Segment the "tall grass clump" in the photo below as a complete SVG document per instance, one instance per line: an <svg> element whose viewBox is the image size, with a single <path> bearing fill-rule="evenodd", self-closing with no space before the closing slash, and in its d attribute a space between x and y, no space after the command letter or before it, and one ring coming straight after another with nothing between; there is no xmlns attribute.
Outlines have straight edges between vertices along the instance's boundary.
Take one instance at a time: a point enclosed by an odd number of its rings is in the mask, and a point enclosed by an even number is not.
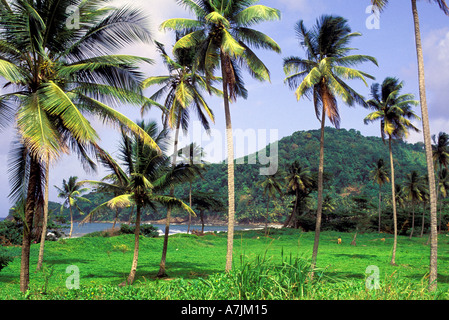
<svg viewBox="0 0 449 320"><path fill-rule="evenodd" d="M282 257L281 262L275 262L265 255L258 255L250 261L245 255L240 255L240 266L227 273L221 274L216 274L203 281L216 293L224 293L214 298L225 299L251 300L258 299L268 299L272 300L283 299L295 299L302 298L308 295L312 287L318 284L323 274L317 269L313 270L315 275L312 280L311 276L312 272L311 262L305 259L296 256Z"/></svg>

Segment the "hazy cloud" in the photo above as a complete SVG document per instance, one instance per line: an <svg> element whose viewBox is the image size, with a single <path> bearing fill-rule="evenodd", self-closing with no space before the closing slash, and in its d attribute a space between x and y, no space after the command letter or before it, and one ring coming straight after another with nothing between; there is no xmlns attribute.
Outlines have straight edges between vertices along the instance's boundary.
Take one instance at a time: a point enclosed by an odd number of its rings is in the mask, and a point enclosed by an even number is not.
<svg viewBox="0 0 449 320"><path fill-rule="evenodd" d="M444 28L446 29L436 30L427 36L426 36L423 42L423 50L425 58L426 87L429 110L429 115L432 119L449 120L448 106L449 96L449 58L449 28Z"/></svg>

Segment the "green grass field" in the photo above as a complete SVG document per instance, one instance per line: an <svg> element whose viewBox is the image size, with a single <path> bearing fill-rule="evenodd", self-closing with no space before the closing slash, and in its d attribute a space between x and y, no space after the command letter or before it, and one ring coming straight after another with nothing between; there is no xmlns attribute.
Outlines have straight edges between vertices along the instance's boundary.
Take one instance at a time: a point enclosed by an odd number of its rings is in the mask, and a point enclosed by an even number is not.
<svg viewBox="0 0 449 320"><path fill-rule="evenodd" d="M358 234L356 247L350 244L354 234L322 232L317 267L313 281L308 278L314 234L290 230L271 229L269 237L265 237L262 231L236 232L234 247L234 273L224 274L226 247L226 234L211 234L200 237L193 235L178 234L170 237L167 261L168 279L155 279L161 256L163 238L141 238L138 271L133 287L118 288L118 284L126 278L130 270L133 252L134 235L111 237L85 237L46 242L44 271L35 272L39 245L32 245L31 257L30 292L24 296L19 290L20 247L8 247L16 259L0 272L0 299L207 299L449 299L449 277L449 239L444 233L439 237L438 276L439 289L437 293L431 294L426 290L430 248L426 243L428 237L418 238L399 237L396 266L390 266L392 236L385 234ZM71 274L66 272L67 266L75 265L80 271L80 289L68 290L65 283ZM369 290L365 284L370 273L366 273L368 266L376 266L379 271L380 289ZM343 244L336 244L340 236Z"/></svg>

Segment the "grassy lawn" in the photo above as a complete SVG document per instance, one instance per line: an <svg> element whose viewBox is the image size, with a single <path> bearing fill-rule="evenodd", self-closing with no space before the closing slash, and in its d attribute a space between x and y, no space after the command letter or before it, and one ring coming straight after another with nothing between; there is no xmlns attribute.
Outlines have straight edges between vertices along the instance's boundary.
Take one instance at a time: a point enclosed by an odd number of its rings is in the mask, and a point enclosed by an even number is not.
<svg viewBox="0 0 449 320"><path fill-rule="evenodd" d="M140 299L190 299L251 298L251 293L257 298L353 299L364 298L375 299L432 299L436 297L425 294L430 251L426 237L418 238L399 237L396 267L389 264L393 239L391 235L381 234L358 234L356 247L350 244L354 234L323 232L321 236L317 267L320 280L303 284L308 291L299 293L286 292L285 285L275 296L270 286L286 279L285 275L277 279L273 273L283 262L298 259L306 262L311 257L314 233L300 233L295 230L279 230L271 229L269 237L264 237L263 231L236 232L234 246L234 262L236 270L247 270L231 279L224 273L226 246L226 234L217 234L200 237L193 235L178 234L170 237L167 264L168 279L159 280L155 279L161 256L163 238L141 238L138 270L135 284L129 288L118 289L117 285L126 278L130 270L133 252L134 235L125 235L114 237L86 237L60 240L56 242L46 242L43 272L34 272L37 261L39 244L31 247L30 279L31 291L26 297L33 299ZM19 291L20 247L8 248L17 258L0 272L0 299L21 299L25 298ZM442 234L439 240L439 297L448 299L449 279L449 238ZM370 292L365 286L367 266L376 266L379 271L381 290ZM66 268L71 265L78 267L80 272L80 290L66 290L66 280L72 274L66 273ZM269 284L264 277L254 278L254 269L261 274L266 273L273 282ZM228 293L237 287L235 295ZM343 244L336 244L340 236ZM266 286L265 291L257 289ZM299 287L292 282L291 286Z"/></svg>

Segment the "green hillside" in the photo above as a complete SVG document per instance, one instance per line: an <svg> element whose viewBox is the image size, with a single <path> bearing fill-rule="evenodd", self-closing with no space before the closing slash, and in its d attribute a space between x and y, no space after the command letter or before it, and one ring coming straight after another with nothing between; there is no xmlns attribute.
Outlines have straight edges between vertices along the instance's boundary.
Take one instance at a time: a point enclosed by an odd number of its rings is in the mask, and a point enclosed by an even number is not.
<svg viewBox="0 0 449 320"><path fill-rule="evenodd" d="M353 210L358 210L362 207L368 212L377 211L378 195L378 187L370 179L370 172L379 157L384 159L389 168L389 160L388 147L379 137L365 137L355 130L326 128L325 135L325 194L333 204L333 215L354 215ZM248 164L246 156L243 164L237 164L235 177L236 195L236 209L237 219L241 222L260 222L265 221L266 206L267 202L257 182L264 178L259 174L260 164ZM289 164L295 161L308 168L315 177L317 173L319 148L319 129L309 131L299 131L289 136L282 138L278 143L279 167L280 178L285 177L283 173ZM393 151L395 159L395 174L397 183L401 183L407 174L414 170L418 171L421 175L425 174L425 157L422 143L411 144L400 141L393 144ZM227 202L227 166L224 162L219 164L210 164L204 174L204 179L198 179L192 185L194 190L204 192L212 192L225 203ZM270 217L271 222L282 222L291 212L290 204L294 197L290 195L284 195L282 201L270 202L269 207L270 212L274 212ZM88 212L109 196L92 193L87 195L91 203L79 203L83 211ZM164 218L165 212L164 208L147 209L143 218L147 220L155 220ZM312 192L304 213L313 213L315 202L316 192ZM177 188L177 195L188 201L188 184ZM95 218L99 220L112 220L116 212L104 212ZM119 212L119 219L127 221L132 209L124 209ZM382 190L388 206L387 196L390 192L390 185L385 185ZM225 219L226 212L214 212L214 217ZM184 216L184 212L175 212L175 215ZM76 213L74 218L79 219L83 217ZM265 152L269 157L269 145ZM284 186L286 181L281 181Z"/></svg>

